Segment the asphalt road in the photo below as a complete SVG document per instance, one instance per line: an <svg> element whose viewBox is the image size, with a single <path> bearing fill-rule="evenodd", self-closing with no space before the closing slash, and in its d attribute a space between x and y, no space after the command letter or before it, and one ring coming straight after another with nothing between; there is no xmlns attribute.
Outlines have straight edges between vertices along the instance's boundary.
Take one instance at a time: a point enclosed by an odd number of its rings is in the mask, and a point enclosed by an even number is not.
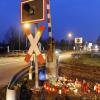
<svg viewBox="0 0 100 100"><path fill-rule="evenodd" d="M25 63L24 58L25 57L0 57L0 87L1 87L8 84L8 83L15 74L19 71L27 66L27 63Z"/></svg>

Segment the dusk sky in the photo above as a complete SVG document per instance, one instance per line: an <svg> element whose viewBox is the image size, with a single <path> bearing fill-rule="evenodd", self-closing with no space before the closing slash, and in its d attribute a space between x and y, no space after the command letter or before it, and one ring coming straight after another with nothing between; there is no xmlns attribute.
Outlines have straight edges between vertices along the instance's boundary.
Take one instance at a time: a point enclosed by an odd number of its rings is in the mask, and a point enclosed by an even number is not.
<svg viewBox="0 0 100 100"><path fill-rule="evenodd" d="M52 25L52 29L54 38L59 40L63 39L67 39L66 35L68 32L72 32L74 35L74 37L77 37L82 36L85 40L90 41L95 41L100 34L100 0L51 0L51 9ZM3 40L8 29L12 26L20 28L20 0L0 0L0 41L2 41ZM42 36L46 38L48 33L46 30L44 34ZM46 28L47 30L47 25Z"/></svg>

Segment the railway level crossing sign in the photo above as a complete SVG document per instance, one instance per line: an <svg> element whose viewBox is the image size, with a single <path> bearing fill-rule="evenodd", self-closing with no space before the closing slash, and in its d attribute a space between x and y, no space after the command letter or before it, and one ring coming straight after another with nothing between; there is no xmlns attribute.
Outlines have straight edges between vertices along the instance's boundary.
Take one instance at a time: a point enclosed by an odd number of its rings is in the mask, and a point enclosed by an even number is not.
<svg viewBox="0 0 100 100"><path fill-rule="evenodd" d="M41 22L45 20L46 18L46 0L23 0L22 2L21 0L20 7L20 19L21 17L20 21L22 25L23 24L29 23L29 24ZM27 29L23 31L25 32L27 37L29 40L31 45L27 54L25 58L25 61L28 62L29 62L31 57L33 53L33 50L37 56L40 63L41 64L45 63L44 62L44 60L40 51L37 45L38 42L45 28L44 26L39 26L41 27L37 30L34 31L36 31L35 34L36 32L35 38L33 38L32 33L30 30L31 29Z"/></svg>
<svg viewBox="0 0 100 100"><path fill-rule="evenodd" d="M23 0L22 2L21 0L20 7L21 12L20 10L21 13L20 14L21 24L28 23L37 23L45 20L46 19L45 15L46 17L46 0Z"/></svg>
<svg viewBox="0 0 100 100"><path fill-rule="evenodd" d="M44 63L44 59L37 45L38 42L45 28L45 26L39 26L41 27L37 30L35 30L36 32L35 38L33 38L32 33L30 30L31 29L28 29L24 30L26 35L29 40L31 45L25 57L25 61L28 62L29 62L31 57L33 53L33 51L34 51L38 58L40 64L43 64Z"/></svg>
<svg viewBox="0 0 100 100"><path fill-rule="evenodd" d="M45 61L42 54L41 53L37 44L45 28L45 26L40 26L38 29L38 23L46 20L46 0L23 0L22 2L21 0L20 7L20 22L22 25L25 24L30 24L34 23L35 36L34 39L31 31L30 28L26 29L24 29L24 31L27 37L28 38L31 45L25 57L25 61L28 62L31 60L33 53L34 51L35 53L35 61L34 59L35 63L35 86L37 89L39 84L38 83L38 60L40 64L44 64ZM29 79L33 80L32 79L32 66L30 66L29 71Z"/></svg>

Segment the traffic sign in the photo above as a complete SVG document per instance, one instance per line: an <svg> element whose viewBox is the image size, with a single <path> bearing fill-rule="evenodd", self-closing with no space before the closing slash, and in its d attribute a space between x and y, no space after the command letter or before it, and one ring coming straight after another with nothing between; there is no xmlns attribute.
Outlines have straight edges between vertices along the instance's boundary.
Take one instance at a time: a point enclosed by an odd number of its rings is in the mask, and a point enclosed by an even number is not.
<svg viewBox="0 0 100 100"><path fill-rule="evenodd" d="M44 62L44 59L37 45L38 42L45 28L45 26L39 26L41 27L37 30L35 30L36 32L35 38L33 38L32 34L30 30L31 29L24 30L26 35L27 35L27 36L29 40L31 45L25 57L25 61L28 62L29 62L33 53L33 50L35 52L36 56L37 56L40 63L41 64L45 63Z"/></svg>
<svg viewBox="0 0 100 100"><path fill-rule="evenodd" d="M83 42L83 38L81 37L77 38L75 38L75 44L82 44Z"/></svg>
<svg viewBox="0 0 100 100"><path fill-rule="evenodd" d="M25 1L21 1L20 6L20 11L21 9L20 13L22 14L20 14L21 20L21 24L28 23L35 23L43 21L46 19L46 0L23 0Z"/></svg>

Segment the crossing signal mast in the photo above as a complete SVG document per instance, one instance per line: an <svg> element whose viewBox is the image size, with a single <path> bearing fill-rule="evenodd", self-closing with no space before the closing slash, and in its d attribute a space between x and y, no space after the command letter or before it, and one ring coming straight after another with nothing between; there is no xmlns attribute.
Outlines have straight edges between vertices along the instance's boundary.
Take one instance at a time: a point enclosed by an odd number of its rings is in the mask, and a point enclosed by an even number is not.
<svg viewBox="0 0 100 100"><path fill-rule="evenodd" d="M47 2L46 6L47 4L47 11L48 25L48 35L49 33L48 45L49 49L48 47L47 59L47 63L48 61L47 66L47 73L51 75L49 76L57 77L58 76L57 73L58 67L57 69L57 64L56 60L57 62L56 57L54 50L55 52L55 46L54 41L52 35L52 29L51 16L50 2L50 0L46 0Z"/></svg>
<svg viewBox="0 0 100 100"><path fill-rule="evenodd" d="M44 21L45 21L46 17L46 0L23 0L22 2L21 0L20 7L20 20L22 25L25 24L26 24L26 27L28 26L27 23L31 25L32 24L34 24L35 34L35 38L33 38L32 31L31 33L30 27L26 28L24 27L24 31L26 35L29 40L31 45L28 52L27 53L25 57L25 61L28 62L33 58L33 50L35 53L35 86L36 88L40 87L37 85L39 85L38 80L38 60L40 63L44 63L44 59L37 45L38 42L41 36L41 35L44 30L44 26L42 26L39 28L38 27L38 23ZM32 64L29 69L29 79L32 80ZM41 27L42 27L42 33L41 31Z"/></svg>
<svg viewBox="0 0 100 100"><path fill-rule="evenodd" d="M51 74L51 76L56 76L56 58L54 54L54 43L52 37L51 19L50 6L50 0L23 0L22 2L21 0L20 7L21 12L20 10L21 14L20 15L21 23L22 25L27 23L31 24L34 23L34 29L37 30L38 30L38 23L46 20L46 12L47 10L48 25L49 43L48 41L48 45L49 45L47 56L47 69L48 69L47 73ZM35 64L36 73L36 81L38 81L37 76L38 78L38 67L36 67L38 64ZM28 59L25 61L29 61L31 55L27 55L26 59ZM33 52L30 48L29 51L30 51ZM36 63L38 59L34 61L36 62L34 63ZM30 32L27 34L30 35ZM35 83L38 84L38 83L39 82ZM37 35L36 31L35 32ZM36 52L38 49L35 51ZM28 53L31 54L30 52ZM47 9L46 8L47 5ZM42 62L41 60L40 62ZM37 85L36 87L38 87Z"/></svg>

